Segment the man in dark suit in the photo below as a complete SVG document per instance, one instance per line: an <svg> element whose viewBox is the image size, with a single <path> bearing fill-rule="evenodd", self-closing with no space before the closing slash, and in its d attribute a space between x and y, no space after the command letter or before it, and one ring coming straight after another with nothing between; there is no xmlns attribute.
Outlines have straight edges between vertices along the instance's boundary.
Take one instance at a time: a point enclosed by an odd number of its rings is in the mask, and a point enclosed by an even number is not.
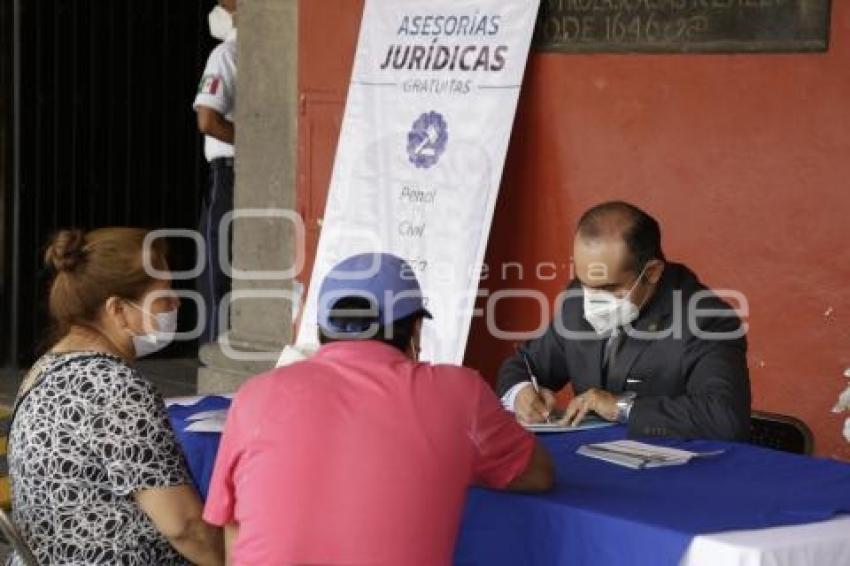
<svg viewBox="0 0 850 566"><path fill-rule="evenodd" d="M590 209L580 220L574 240L574 265L576 278L569 285L545 334L524 344L515 355L505 361L499 372L498 389L506 408L515 412L520 421L531 423L548 421L555 406L555 393L571 382L576 395L562 418L569 424L577 424L591 411L605 419L627 424L630 436L661 436L745 440L749 435L750 389L746 358L746 327L731 307L703 285L686 266L667 262L661 249L659 224L642 210L623 202L608 202ZM530 372L538 378L539 390L530 382Z"/></svg>

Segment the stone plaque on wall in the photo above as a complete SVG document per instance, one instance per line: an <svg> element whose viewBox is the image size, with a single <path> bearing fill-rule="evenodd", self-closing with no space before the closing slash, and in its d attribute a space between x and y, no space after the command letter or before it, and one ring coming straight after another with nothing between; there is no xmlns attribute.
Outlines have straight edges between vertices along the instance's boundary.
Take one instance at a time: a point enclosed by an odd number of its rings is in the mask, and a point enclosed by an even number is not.
<svg viewBox="0 0 850 566"><path fill-rule="evenodd" d="M535 47L540 50L566 52L797 52L827 51L829 40L830 0L542 0L535 36Z"/></svg>

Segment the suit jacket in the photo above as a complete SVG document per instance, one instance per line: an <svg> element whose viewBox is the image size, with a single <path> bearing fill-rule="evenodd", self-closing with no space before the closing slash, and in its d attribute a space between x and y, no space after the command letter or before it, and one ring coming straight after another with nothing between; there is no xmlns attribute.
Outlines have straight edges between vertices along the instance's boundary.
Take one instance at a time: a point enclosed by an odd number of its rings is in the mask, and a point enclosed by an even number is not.
<svg viewBox="0 0 850 566"><path fill-rule="evenodd" d="M621 343L606 382L602 370L603 349L608 337L597 335L585 320L580 282L574 279L567 288L575 295L562 301L552 322L541 336L526 343L520 348L527 356L541 386L557 391L571 382L577 395L591 388L605 389L617 395L629 389L638 393L627 423L630 436L664 436L740 440L748 439L751 395L746 358L746 340L740 320L728 304L706 288L688 267L668 262L652 299L641 310L640 316L632 325L636 331L659 334L652 338L631 332ZM530 380L520 353L505 360L499 371L498 388L502 396L516 383ZM716 333L733 333L733 338L717 339ZM576 332L584 333L585 340L574 336Z"/></svg>

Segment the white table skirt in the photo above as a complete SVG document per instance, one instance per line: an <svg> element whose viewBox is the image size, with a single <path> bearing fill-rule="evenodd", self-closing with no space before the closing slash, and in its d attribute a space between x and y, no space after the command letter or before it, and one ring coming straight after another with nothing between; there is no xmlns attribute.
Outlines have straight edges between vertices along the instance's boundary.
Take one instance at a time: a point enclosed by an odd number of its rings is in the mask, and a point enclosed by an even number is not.
<svg viewBox="0 0 850 566"><path fill-rule="evenodd" d="M755 530L735 531L695 537L679 566L850 566L850 516L842 516L834 519L818 523Z"/></svg>

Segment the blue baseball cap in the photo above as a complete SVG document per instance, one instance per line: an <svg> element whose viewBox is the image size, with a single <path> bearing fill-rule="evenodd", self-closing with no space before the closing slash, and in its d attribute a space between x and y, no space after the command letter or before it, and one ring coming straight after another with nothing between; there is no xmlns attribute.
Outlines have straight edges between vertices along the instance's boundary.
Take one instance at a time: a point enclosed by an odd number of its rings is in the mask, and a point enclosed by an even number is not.
<svg viewBox="0 0 850 566"><path fill-rule="evenodd" d="M363 319L372 319L383 327L418 312L426 318L432 318L424 304L420 285L410 265L404 260L392 254L384 253L364 253L349 257L333 267L323 280L320 288L318 310L318 325L324 330L336 333L361 333L369 328L363 326ZM369 302L370 308L353 315L333 312L342 299L362 298ZM346 321L346 317L359 319Z"/></svg>

